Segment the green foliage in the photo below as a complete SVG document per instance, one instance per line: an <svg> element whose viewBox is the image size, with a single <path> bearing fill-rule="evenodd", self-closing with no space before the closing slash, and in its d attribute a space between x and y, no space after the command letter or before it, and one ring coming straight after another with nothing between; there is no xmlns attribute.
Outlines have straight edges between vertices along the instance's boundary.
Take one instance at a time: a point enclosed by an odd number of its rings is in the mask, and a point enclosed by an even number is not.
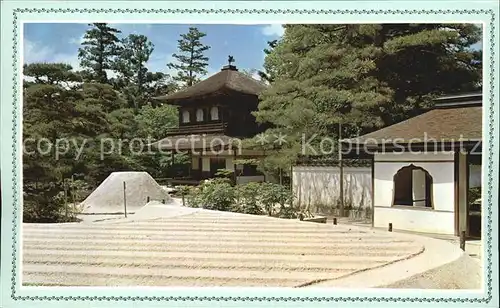
<svg viewBox="0 0 500 308"><path fill-rule="evenodd" d="M69 181L68 185L69 193L69 199L71 203L75 204L83 201L88 195L91 190L91 188L88 183L83 180L77 179L79 180L73 180Z"/></svg>
<svg viewBox="0 0 500 308"><path fill-rule="evenodd" d="M481 187L470 187L468 191L468 204L473 204L477 203L478 200L481 199Z"/></svg>
<svg viewBox="0 0 500 308"><path fill-rule="evenodd" d="M85 79L88 81L92 81L105 84L108 80L106 70L110 70L115 68L115 62L116 58L120 53L121 49L119 45L119 40L117 34L122 32L114 28L110 27L105 23L94 23L89 25L91 28L85 33L81 48L79 48L78 57L80 61L80 66L85 69Z"/></svg>
<svg viewBox="0 0 500 308"><path fill-rule="evenodd" d="M259 200L259 196L261 187L260 183L252 182L242 185L238 185L234 188L237 195L237 203L233 207L234 211L243 213L248 214L260 215L263 213Z"/></svg>
<svg viewBox="0 0 500 308"><path fill-rule="evenodd" d="M176 126L178 121L177 110L170 106L163 106L151 98L175 91L177 87L167 74L147 71L146 64L154 47L144 35L132 35L120 41L117 36L121 32L102 23L94 23L86 32L78 55L83 71L75 72L70 65L63 63L33 63L24 66L23 73L27 78L23 84L23 137L26 142L23 160L25 196L25 218L29 221L66 221L66 212L61 216L60 196L64 192L62 182L76 174L83 174L78 185L89 185L85 189L70 187L66 201L77 202L98 185L113 171L147 171L153 176L166 177L173 169L170 155L148 152L148 143L165 137L169 129ZM188 162L187 155L175 154L175 166ZM119 75L110 81L106 74L113 70ZM105 150L114 152L101 156L101 144ZM45 152L40 152L37 148L39 140ZM59 139L61 144L55 146Z"/></svg>
<svg viewBox="0 0 500 308"><path fill-rule="evenodd" d="M182 200L182 205L185 206L186 206L186 198L188 198L189 194L191 194L193 188L192 186L182 185L176 187L177 191L177 194L181 196Z"/></svg>
<svg viewBox="0 0 500 308"><path fill-rule="evenodd" d="M25 64L23 67L23 73L25 76L29 76L34 79L34 83L41 84L59 85L60 86L71 87L73 83L81 82L82 80L81 76L73 71L71 65L63 63L33 63L31 64Z"/></svg>
<svg viewBox="0 0 500 308"><path fill-rule="evenodd" d="M149 71L146 65L149 60L154 49L153 43L144 35L130 34L129 36L121 40L122 48L118 56L115 64L115 68L118 73L118 77L113 80L115 87L119 89L126 98L129 107L137 109L150 103L157 107L157 104L152 99L157 96L164 95L176 89L175 83L171 80L169 75L159 72L154 73Z"/></svg>
<svg viewBox="0 0 500 308"><path fill-rule="evenodd" d="M207 180L197 187L192 189L191 195L188 199L188 204L192 207L202 207L206 209L224 211L228 211L234 203L235 197L235 192L229 181L225 179L214 179L212 180Z"/></svg>
<svg viewBox="0 0 500 308"><path fill-rule="evenodd" d="M187 193L185 197L185 205L191 207L198 208L202 208L204 203L203 204L203 199L204 195L202 193L202 186L200 185L198 186L192 186L187 188Z"/></svg>
<svg viewBox="0 0 500 308"><path fill-rule="evenodd" d="M266 60L264 64L264 71L258 71L258 74L264 82L270 83L274 82L275 76L276 76L276 72L274 70L274 66L275 68L274 62L270 55L272 55L273 49L277 46L278 42L278 40L274 40L272 41L268 41L267 43L269 48L264 49L264 53L266 54Z"/></svg>
<svg viewBox="0 0 500 308"><path fill-rule="evenodd" d="M234 171L233 170L225 169L218 169L216 173L215 174L216 177L225 178L230 180L232 179L234 175Z"/></svg>
<svg viewBox="0 0 500 308"><path fill-rule="evenodd" d="M293 195L290 190L284 186L278 184L270 183L265 182L260 184L261 188L260 191L260 201L269 216L273 216L275 213L276 206L279 205L280 210L286 211L285 209L285 205L292 204L293 199Z"/></svg>
<svg viewBox="0 0 500 308"><path fill-rule="evenodd" d="M261 215L265 213L270 216L274 216L284 218L296 218L300 210L293 206L293 196L291 192L288 188L277 184L252 182L235 186L231 186L227 179L212 179L204 182L200 185L196 187L183 188L183 192L186 196L186 202L188 206L195 207L200 207L210 209L236 212L248 214Z"/></svg>
<svg viewBox="0 0 500 308"><path fill-rule="evenodd" d="M178 109L170 105L165 105L154 108L148 105L141 107L139 113L135 116L135 120L138 124L138 129L136 132L137 136L144 138L151 138L155 141L164 138L167 134L167 132L173 128L178 126Z"/></svg>
<svg viewBox="0 0 500 308"><path fill-rule="evenodd" d="M43 65L37 64L29 64L24 67L24 75L36 79L24 85L23 106L23 138L26 142L23 154L23 171L26 211L24 218L28 221L63 221L67 218L62 216L60 210L63 205L59 197L62 190L62 180L69 177L76 169L81 167L81 161L75 160L78 155L83 158L89 156L89 150L83 147L80 153L74 144L81 146L85 140L94 138L107 128L106 116L101 105L96 104L90 105L86 102L86 93L80 90L80 85L74 83L77 75L72 70L71 66L57 63L53 64L44 63Z"/></svg>
<svg viewBox="0 0 500 308"><path fill-rule="evenodd" d="M137 87L139 91L142 90L147 69L146 64L149 60L154 48L153 44L145 35L131 34L129 36L121 40L121 42L123 49L118 56L115 65L116 70L127 83L132 84Z"/></svg>
<svg viewBox="0 0 500 308"><path fill-rule="evenodd" d="M64 222L77 221L72 212L66 217L64 206L65 206L62 194L62 187L55 183L38 183L36 184L30 184L24 185L23 191L24 195L23 210L23 222L36 223Z"/></svg>
<svg viewBox="0 0 500 308"><path fill-rule="evenodd" d="M85 104L89 107L97 108L101 108L104 112L108 113L118 109L125 108L127 107L122 95L111 86L112 85L90 82L86 82L81 85L82 90L82 94L85 100Z"/></svg>
<svg viewBox="0 0 500 308"><path fill-rule="evenodd" d="M211 47L202 43L201 39L207 35L201 32L195 27L190 27L188 33L184 34L181 34L181 38L178 42L178 47L179 53L171 55L176 59L176 62L167 64L167 68L177 70L177 75L173 77L174 80L180 82L186 86L191 86L199 81L201 76L205 75L207 73L208 61L210 59L203 54Z"/></svg>

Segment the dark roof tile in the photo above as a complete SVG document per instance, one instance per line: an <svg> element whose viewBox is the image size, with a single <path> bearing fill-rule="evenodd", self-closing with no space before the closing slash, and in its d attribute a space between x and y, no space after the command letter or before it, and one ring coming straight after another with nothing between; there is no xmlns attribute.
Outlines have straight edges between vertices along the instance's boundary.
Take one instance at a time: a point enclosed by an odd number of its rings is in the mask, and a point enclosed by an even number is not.
<svg viewBox="0 0 500 308"><path fill-rule="evenodd" d="M396 141L399 143L418 142L418 140L425 142L431 140L442 141L480 141L482 138L482 106L470 106L460 107L458 106L453 108L443 108L430 110L420 115L401 122L361 136L357 138L343 140L342 142L364 144L364 143L377 144L390 143Z"/></svg>

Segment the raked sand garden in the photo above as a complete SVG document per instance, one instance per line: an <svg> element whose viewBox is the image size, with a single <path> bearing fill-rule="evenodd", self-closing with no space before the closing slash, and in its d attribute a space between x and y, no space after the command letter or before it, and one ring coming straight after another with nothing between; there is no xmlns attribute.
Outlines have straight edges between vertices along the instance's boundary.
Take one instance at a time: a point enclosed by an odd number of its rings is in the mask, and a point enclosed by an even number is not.
<svg viewBox="0 0 500 308"><path fill-rule="evenodd" d="M303 287L336 280L413 258L424 252L424 244L409 238L396 236L392 233L344 225L323 224L287 219L179 207L174 205L148 206L142 211L121 219L111 216L105 216L101 219L89 217L81 223L53 224L23 224L23 240L22 281L25 286L167 286L210 287L214 286L269 287Z"/></svg>

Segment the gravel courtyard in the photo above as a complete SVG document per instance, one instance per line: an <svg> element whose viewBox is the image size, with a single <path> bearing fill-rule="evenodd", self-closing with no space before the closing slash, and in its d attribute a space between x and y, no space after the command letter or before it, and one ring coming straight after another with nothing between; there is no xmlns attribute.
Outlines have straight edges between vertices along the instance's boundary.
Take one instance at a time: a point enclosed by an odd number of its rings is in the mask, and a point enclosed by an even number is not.
<svg viewBox="0 0 500 308"><path fill-rule="evenodd" d="M341 225L321 224L241 214L201 210L187 214L159 219L133 221L129 220L109 220L91 223L51 224L23 224L23 285L94 286L239 286L302 287L382 266L418 255L424 250L423 244L393 236L389 233Z"/></svg>

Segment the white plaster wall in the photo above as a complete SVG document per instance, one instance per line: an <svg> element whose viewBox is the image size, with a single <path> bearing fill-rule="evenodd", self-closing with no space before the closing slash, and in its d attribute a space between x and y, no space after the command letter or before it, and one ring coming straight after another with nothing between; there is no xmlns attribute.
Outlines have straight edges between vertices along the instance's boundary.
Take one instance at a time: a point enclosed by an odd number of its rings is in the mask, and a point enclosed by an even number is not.
<svg viewBox="0 0 500 308"><path fill-rule="evenodd" d="M375 208L374 215L374 227L387 228L389 223L393 223L393 229L405 230L418 232L454 235L454 213L433 211L434 210L418 210L395 208Z"/></svg>
<svg viewBox="0 0 500 308"><path fill-rule="evenodd" d="M238 176L236 180L236 183L239 184L245 184L251 182L264 182L265 179L264 176Z"/></svg>
<svg viewBox="0 0 500 308"><path fill-rule="evenodd" d="M424 232L448 234L454 234L454 202L455 198L454 187L454 158L452 153L426 153L416 154L406 153L402 154L386 153L375 155L374 172L374 226L379 227L386 227L389 222L393 223L393 228L397 229ZM411 164L424 168L431 176L433 181L432 196L434 210L430 209L417 209L410 207L392 207L394 189L393 178L398 170Z"/></svg>
<svg viewBox="0 0 500 308"><path fill-rule="evenodd" d="M340 171L338 167L310 166L294 166L293 173L292 184L296 202L301 206L314 205L335 205L340 196ZM346 202L351 202L353 206L357 207L361 205L366 208L372 206L371 194L372 184L370 167L345 167L343 171L344 173L344 197Z"/></svg>

